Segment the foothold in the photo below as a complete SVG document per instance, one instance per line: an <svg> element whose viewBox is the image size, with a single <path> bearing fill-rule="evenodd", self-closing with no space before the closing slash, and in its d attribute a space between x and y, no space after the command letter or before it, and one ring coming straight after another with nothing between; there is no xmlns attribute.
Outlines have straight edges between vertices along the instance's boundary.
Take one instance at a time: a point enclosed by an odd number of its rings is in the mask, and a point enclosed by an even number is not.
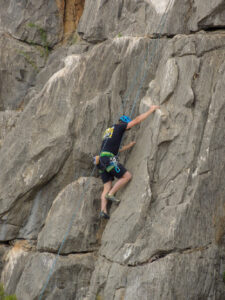
<svg viewBox="0 0 225 300"><path fill-rule="evenodd" d="M162 122L166 122L168 118L168 112L163 108L164 109L160 108L159 110L156 110L160 113Z"/></svg>

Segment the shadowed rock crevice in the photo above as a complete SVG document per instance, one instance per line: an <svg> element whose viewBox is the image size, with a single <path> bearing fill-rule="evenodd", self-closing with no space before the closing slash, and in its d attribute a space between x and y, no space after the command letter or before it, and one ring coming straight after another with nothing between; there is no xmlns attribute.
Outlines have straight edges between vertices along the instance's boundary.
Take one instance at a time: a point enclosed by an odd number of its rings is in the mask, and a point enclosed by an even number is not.
<svg viewBox="0 0 225 300"><path fill-rule="evenodd" d="M184 249L178 249L164 250L166 251L162 250L157 251L153 256L146 261L145 262L141 262L137 264L134 265L128 264L129 267L141 266L147 264L152 263L161 259L165 258L167 255L174 254L182 255L183 254L188 254L199 251L203 251L207 249L211 244L211 243L205 246L200 246L193 248L189 247Z"/></svg>
<svg viewBox="0 0 225 300"><path fill-rule="evenodd" d="M225 29L225 28L224 24L218 25L214 25L213 27L213 24L217 18L221 19L221 21L223 21L225 16L225 3L222 2L211 12L210 16L207 16L198 22L199 27L202 28L207 31L213 30L214 27L214 30L220 30L221 28Z"/></svg>
<svg viewBox="0 0 225 300"><path fill-rule="evenodd" d="M78 255L80 257L83 255L84 256L88 254L93 254L96 258L98 255L97 256L98 252L98 248L88 251L72 252L73 251L66 253L62 253L58 255L61 257L67 257L71 255ZM45 251L37 250L38 253L47 254L52 254L56 255L58 254L57 251Z"/></svg>
<svg viewBox="0 0 225 300"><path fill-rule="evenodd" d="M80 19L83 13L84 6L85 2L85 0L66 0L65 2L64 21L64 39L68 39L69 35L71 35L76 29L78 25Z"/></svg>
<svg viewBox="0 0 225 300"><path fill-rule="evenodd" d="M188 247L183 249L173 248L175 249L165 250L159 250L155 253L149 258L145 261L132 264L128 263L129 264L124 263L120 263L117 261L112 260L104 255L99 254L98 256L104 258L104 259L112 264L117 264L121 266L125 266L135 268L135 267L147 265L164 258L169 255L173 254L177 255L190 254L192 253L201 251L201 252L206 250L213 244L209 243L208 245L200 246L192 248L193 247ZM222 223L224 224L224 219L221 218L220 220L223 220Z"/></svg>
<svg viewBox="0 0 225 300"><path fill-rule="evenodd" d="M79 36L74 36L77 27L80 19L83 13L84 8L85 0L56 0L56 1L63 24L63 42L65 43L69 40L70 40L75 43L77 41L78 37Z"/></svg>

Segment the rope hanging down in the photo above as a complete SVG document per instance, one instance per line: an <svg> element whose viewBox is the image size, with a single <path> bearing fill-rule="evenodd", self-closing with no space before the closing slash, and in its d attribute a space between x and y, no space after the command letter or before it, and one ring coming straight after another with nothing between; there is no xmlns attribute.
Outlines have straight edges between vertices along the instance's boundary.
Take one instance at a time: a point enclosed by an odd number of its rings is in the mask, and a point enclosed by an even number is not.
<svg viewBox="0 0 225 300"><path fill-rule="evenodd" d="M51 267L45 284L42 289L39 297L38 300L42 300L44 293L53 274L54 270L62 249L68 236L70 232L77 213L76 211L72 216L67 230L61 243L56 256ZM155 54L158 47L157 46L158 39L155 39L155 46L150 57L149 62L142 78L135 99L134 99L130 115L132 117L133 112L138 100L140 93L142 87L147 74L147 70L149 67ZM156 31L160 32L164 28L167 18L169 9L174 0L169 0L168 4L164 13L160 21ZM129 95L130 95L132 90L143 67L146 59L149 52L149 45L146 52L146 53L142 62L141 66L137 72L133 82L126 96L126 99L125 104L127 100ZM90 180L91 179L89 179L84 186L84 189L82 194L78 202L78 209L79 209L85 194L89 186ZM94 171L95 173L96 166L94 166L90 174L89 178L93 177Z"/></svg>

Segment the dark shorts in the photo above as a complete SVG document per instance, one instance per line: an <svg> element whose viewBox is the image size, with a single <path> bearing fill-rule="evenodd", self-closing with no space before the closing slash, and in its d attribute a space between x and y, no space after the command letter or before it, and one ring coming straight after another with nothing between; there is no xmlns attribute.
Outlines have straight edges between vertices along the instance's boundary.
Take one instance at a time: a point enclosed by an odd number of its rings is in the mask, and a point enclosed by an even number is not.
<svg viewBox="0 0 225 300"><path fill-rule="evenodd" d="M127 171L125 167L122 164L118 163L118 168L120 169L116 171L114 167L110 172L107 172L106 170L101 173L101 178L104 184L110 181L113 181L115 176L117 179L118 177L118 179L122 177Z"/></svg>

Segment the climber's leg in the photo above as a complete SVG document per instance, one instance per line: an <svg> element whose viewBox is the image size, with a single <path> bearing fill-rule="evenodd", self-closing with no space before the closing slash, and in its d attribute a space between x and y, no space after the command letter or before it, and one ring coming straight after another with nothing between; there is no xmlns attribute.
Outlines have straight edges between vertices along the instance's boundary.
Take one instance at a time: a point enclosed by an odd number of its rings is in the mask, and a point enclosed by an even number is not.
<svg viewBox="0 0 225 300"><path fill-rule="evenodd" d="M130 181L132 177L132 174L128 171L126 171L124 175L120 178L110 190L108 193L107 197L110 201L110 196L114 196L116 192L120 189Z"/></svg>
<svg viewBox="0 0 225 300"><path fill-rule="evenodd" d="M105 212L103 213L107 214L107 202L108 202L105 196L106 196L106 195L110 190L112 187L112 182L111 180L105 183L104 184L103 193L102 191L101 198L101 212Z"/></svg>

